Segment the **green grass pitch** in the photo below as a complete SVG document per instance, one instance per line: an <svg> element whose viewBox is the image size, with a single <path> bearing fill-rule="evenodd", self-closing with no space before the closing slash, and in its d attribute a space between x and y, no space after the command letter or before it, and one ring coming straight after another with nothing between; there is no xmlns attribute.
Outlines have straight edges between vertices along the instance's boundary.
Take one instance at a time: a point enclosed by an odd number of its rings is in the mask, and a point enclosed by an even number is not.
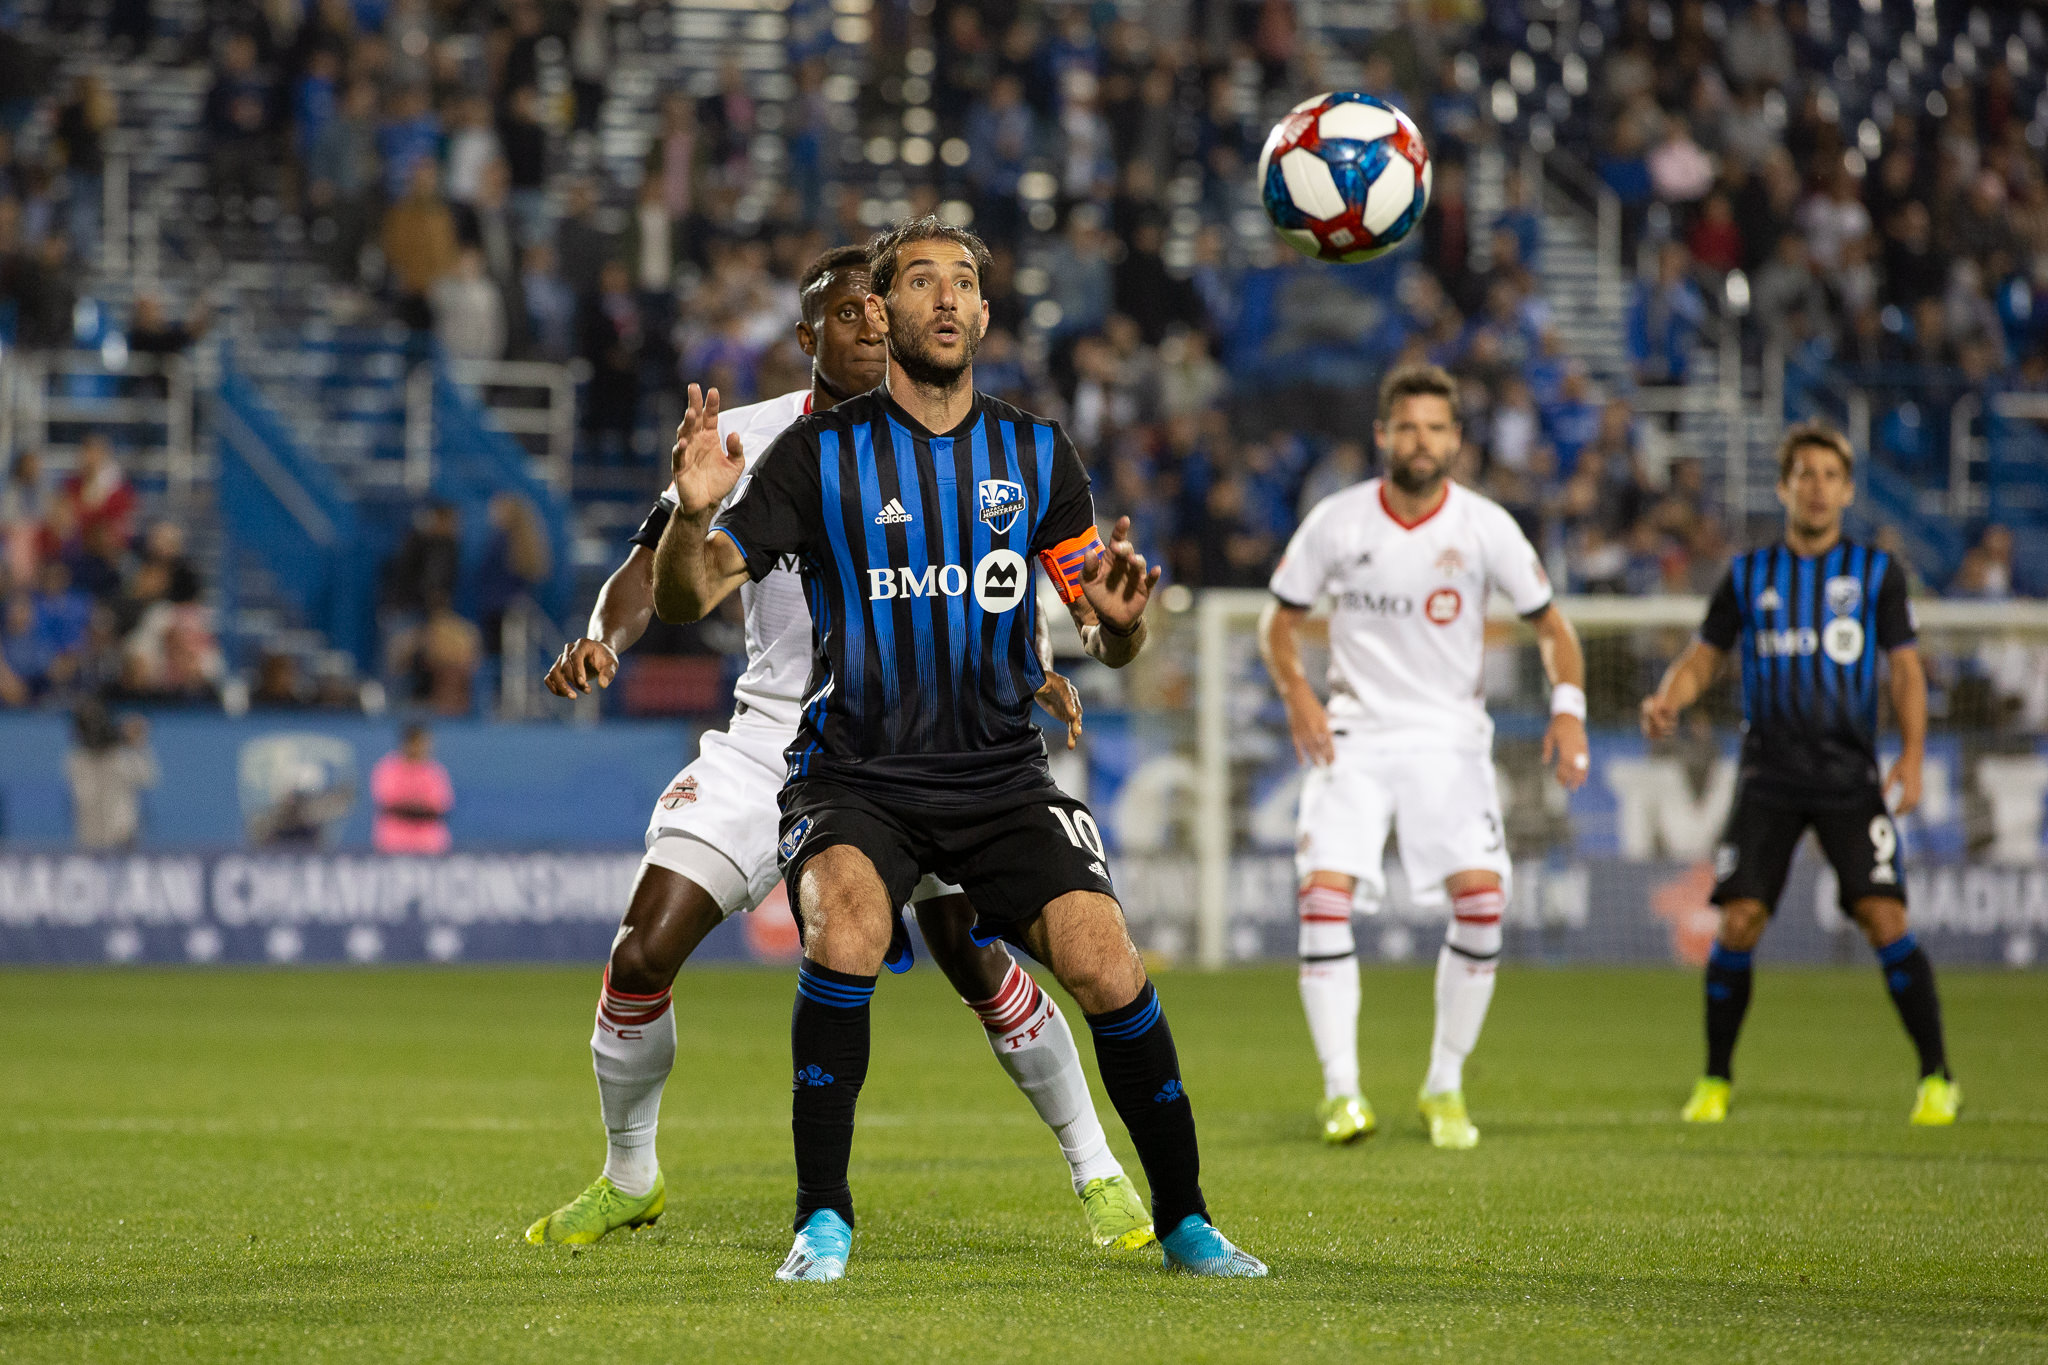
<svg viewBox="0 0 2048 1365"><path fill-rule="evenodd" d="M1910 1130L1911 1056L1874 969L1761 970L1729 1124L1688 1131L1674 1117L1698 1065L1698 980L1677 971L1507 969L1467 1087L1484 1142L1463 1155L1430 1150L1412 1113L1430 1028L1426 971L1368 970L1363 1057L1383 1132L1358 1148L1326 1150L1310 1138L1317 1076L1288 968L1160 976L1201 1128L1207 1193L1220 1226L1274 1266L1268 1282L1215 1283L1161 1275L1154 1254L1111 1257L1090 1248L1054 1144L989 1056L974 1022L928 965L882 984L853 1172L860 1217L850 1278L839 1286L776 1286L794 1189L786 1104L791 971L686 970L679 993L680 1061L666 1096L661 1146L671 1199L659 1225L579 1252L526 1246L521 1229L596 1175L603 1151L586 1046L596 970L104 971L0 973L0 1360L854 1361L1531 1360L1919 1360L2048 1358L2048 993L2040 976L1947 971L1943 979L1953 1055L1969 1104L1953 1131ZM1139 1174L1112 1110L1097 1098L1120 1155Z"/></svg>

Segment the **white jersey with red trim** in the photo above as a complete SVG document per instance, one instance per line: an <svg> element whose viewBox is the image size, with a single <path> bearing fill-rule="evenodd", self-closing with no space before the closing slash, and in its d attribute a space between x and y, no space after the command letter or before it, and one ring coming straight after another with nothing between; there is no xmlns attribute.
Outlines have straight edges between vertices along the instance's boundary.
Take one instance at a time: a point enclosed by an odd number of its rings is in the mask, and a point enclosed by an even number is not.
<svg viewBox="0 0 2048 1365"><path fill-rule="evenodd" d="M735 700L793 731L798 722L812 663L812 623L802 584L793 563L783 563L756 583L743 583L740 588L748 661L747 668L734 685ZM741 440L747 470L719 510L738 499L754 466L782 431L812 409L809 387L769 400L720 412L720 441L736 433ZM678 502L672 484L660 493L660 506L672 514Z"/></svg>
<svg viewBox="0 0 2048 1365"><path fill-rule="evenodd" d="M1483 701L1484 626L1488 594L1498 587L1524 616L1544 610L1554 596L1538 555L1509 513L1483 495L1449 482L1437 509L1412 525L1399 521L1386 502L1381 478L1341 490L1318 503L1300 525L1270 580L1271 591L1285 604L1306 609L1327 593L1335 603L1330 623L1329 714L1333 725L1353 736L1369 736L1377 749L1488 749L1494 730Z"/></svg>

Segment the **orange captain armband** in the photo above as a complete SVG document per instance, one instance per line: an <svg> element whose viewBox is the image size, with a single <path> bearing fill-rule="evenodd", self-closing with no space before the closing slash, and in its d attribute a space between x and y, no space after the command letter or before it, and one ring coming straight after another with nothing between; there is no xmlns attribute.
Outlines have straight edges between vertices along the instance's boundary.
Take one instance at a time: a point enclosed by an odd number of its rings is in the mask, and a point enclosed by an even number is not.
<svg viewBox="0 0 2048 1365"><path fill-rule="evenodd" d="M1090 524L1084 531L1038 554L1040 562L1064 603L1071 604L1082 596L1082 576L1089 550L1101 548L1101 541L1096 527Z"/></svg>

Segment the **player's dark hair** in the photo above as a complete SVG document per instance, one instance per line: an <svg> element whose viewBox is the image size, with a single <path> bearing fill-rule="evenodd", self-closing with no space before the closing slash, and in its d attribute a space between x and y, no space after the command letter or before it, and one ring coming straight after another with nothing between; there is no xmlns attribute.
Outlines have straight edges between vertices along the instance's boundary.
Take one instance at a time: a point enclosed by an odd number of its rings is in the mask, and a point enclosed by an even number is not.
<svg viewBox="0 0 2048 1365"><path fill-rule="evenodd" d="M818 256L805 268L798 281L801 315L804 321L815 326L822 316L824 285L838 272L848 270L868 273L868 248L860 245L842 245L828 250Z"/></svg>
<svg viewBox="0 0 2048 1365"><path fill-rule="evenodd" d="M992 255L980 237L966 228L948 224L932 214L919 218L906 221L873 239L867 247L867 260L873 293L886 296L892 286L897 270L897 259L901 247L920 242L935 240L950 242L966 251L974 262L978 282L985 279L992 266Z"/></svg>
<svg viewBox="0 0 2048 1365"><path fill-rule="evenodd" d="M1843 462L1845 473L1853 476L1855 457L1853 447L1845 436L1827 423L1817 420L1808 420L1794 424L1785 431L1778 446L1776 454L1780 483L1786 482L1792 475L1797 453L1801 448L1818 447L1836 454Z"/></svg>
<svg viewBox="0 0 2048 1365"><path fill-rule="evenodd" d="M1450 405L1453 422L1460 421L1457 384L1448 371L1437 365L1407 365L1395 369L1386 375L1381 385L1378 402L1378 420L1383 423L1388 420L1395 404L1402 399L1415 396L1440 396Z"/></svg>

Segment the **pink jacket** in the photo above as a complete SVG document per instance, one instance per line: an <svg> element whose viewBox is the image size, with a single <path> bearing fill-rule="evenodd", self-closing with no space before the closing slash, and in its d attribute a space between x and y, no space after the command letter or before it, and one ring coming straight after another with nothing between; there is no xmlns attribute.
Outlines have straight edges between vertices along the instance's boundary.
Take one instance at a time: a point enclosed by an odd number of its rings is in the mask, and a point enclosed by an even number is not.
<svg viewBox="0 0 2048 1365"><path fill-rule="evenodd" d="M407 759L402 752L391 752L379 760L372 770L369 787L376 812L373 825L373 847L381 853L438 854L448 852L452 841L445 817L454 804L452 784L444 766L436 760L417 762ZM433 812L430 816L398 813L400 807Z"/></svg>

